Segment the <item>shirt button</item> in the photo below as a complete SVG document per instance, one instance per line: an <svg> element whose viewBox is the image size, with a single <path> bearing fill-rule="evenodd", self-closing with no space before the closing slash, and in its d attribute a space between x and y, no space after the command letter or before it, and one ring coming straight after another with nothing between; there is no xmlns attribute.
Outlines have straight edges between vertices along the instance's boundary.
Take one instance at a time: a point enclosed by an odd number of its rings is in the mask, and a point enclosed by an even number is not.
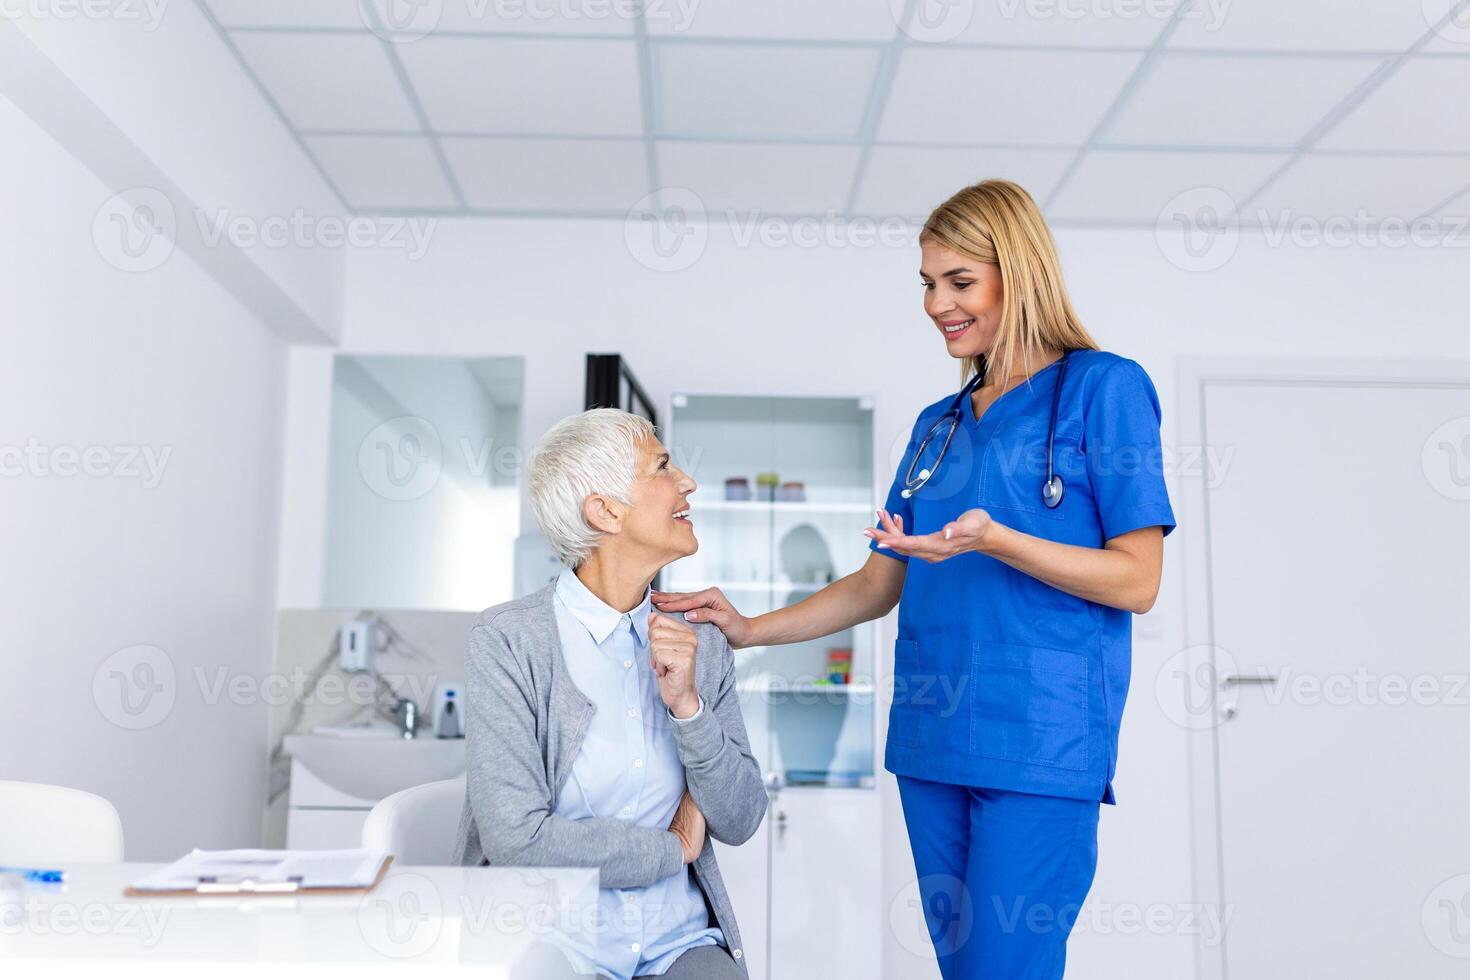
<svg viewBox="0 0 1470 980"><path fill-rule="evenodd" d="M733 957L737 960L742 959L742 950L737 948L733 952Z"/></svg>
<svg viewBox="0 0 1470 980"><path fill-rule="evenodd" d="M626 806L622 808L621 814L625 816L631 814L631 807Z"/></svg>
<svg viewBox="0 0 1470 980"><path fill-rule="evenodd" d="M634 768L641 768L643 765L643 760L640 758L634 760L633 764Z"/></svg>
<svg viewBox="0 0 1470 980"><path fill-rule="evenodd" d="M631 660L624 660L622 665L626 668L631 668L633 663Z"/></svg>
<svg viewBox="0 0 1470 980"><path fill-rule="evenodd" d="M638 953L641 949L641 944L635 942L631 944L629 948L631 952Z"/></svg>
<svg viewBox="0 0 1470 980"><path fill-rule="evenodd" d="M637 709L628 709L628 716L631 718L635 718L639 715Z"/></svg>

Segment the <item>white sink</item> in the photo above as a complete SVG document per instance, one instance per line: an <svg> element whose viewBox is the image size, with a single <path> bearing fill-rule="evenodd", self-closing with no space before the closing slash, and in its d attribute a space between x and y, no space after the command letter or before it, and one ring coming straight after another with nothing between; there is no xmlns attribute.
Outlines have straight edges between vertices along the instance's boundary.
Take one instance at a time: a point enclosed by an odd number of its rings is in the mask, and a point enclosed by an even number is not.
<svg viewBox="0 0 1470 980"><path fill-rule="evenodd" d="M465 740L423 737L407 740L397 737L390 727L388 737L357 736L348 738L333 734L292 735L283 740L286 753L318 779L339 792L359 800L376 801L401 790L423 783L456 777L465 772Z"/></svg>
<svg viewBox="0 0 1470 980"><path fill-rule="evenodd" d="M387 721L375 720L371 721L334 725L319 725L312 729L312 734L345 738L376 738L401 739L401 733L395 725Z"/></svg>

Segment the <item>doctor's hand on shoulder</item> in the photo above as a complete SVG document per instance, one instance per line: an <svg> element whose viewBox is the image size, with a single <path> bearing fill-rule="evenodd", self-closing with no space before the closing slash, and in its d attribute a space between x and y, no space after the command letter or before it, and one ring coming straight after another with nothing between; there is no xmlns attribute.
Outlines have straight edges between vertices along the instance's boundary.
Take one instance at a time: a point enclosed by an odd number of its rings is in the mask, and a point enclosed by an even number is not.
<svg viewBox="0 0 1470 980"><path fill-rule="evenodd" d="M905 533L902 516L894 516L880 508L877 512L880 526L865 530L865 535L878 543L878 548L933 563L967 552L984 551L995 538L999 527L985 510L978 508L966 511L937 531L924 535L913 535Z"/></svg>
<svg viewBox="0 0 1470 980"><path fill-rule="evenodd" d="M695 673L697 637L692 628L680 620L650 612L649 619L649 637L650 659L664 703L675 718L684 719L692 717L699 710L699 701L695 686Z"/></svg>
<svg viewBox="0 0 1470 980"><path fill-rule="evenodd" d="M721 630L732 648L739 649L752 645L750 620L739 613L720 590L714 587L695 592L672 593L656 591L652 593L652 602L663 613L684 614L684 618L692 622L712 622Z"/></svg>

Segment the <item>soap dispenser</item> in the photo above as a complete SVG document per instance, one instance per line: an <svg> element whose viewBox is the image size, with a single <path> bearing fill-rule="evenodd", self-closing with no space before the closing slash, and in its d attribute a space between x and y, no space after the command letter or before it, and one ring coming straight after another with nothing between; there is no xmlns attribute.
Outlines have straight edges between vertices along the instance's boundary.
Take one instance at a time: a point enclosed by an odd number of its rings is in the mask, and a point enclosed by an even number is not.
<svg viewBox="0 0 1470 980"><path fill-rule="evenodd" d="M464 727L460 694L463 686L457 682L442 682L436 685L433 704L432 731L437 738L464 738Z"/></svg>

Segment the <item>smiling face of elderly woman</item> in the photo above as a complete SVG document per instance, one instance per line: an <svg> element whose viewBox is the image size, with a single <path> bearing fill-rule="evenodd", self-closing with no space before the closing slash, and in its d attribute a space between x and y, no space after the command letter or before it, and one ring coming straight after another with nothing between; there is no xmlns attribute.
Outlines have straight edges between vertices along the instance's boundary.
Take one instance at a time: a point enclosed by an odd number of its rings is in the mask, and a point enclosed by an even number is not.
<svg viewBox="0 0 1470 980"><path fill-rule="evenodd" d="M689 515L690 507L687 497L698 487L693 478L673 465L669 452L656 437L649 435L638 444L638 462L629 506L624 508L615 538L604 537L602 544L636 551L661 566L679 558L694 554L699 547Z"/></svg>
<svg viewBox="0 0 1470 980"><path fill-rule="evenodd" d="M596 551L606 549L654 571L671 561L694 553L699 548L688 514L688 496L698 488L693 478L676 467L647 420L615 409L595 409L563 420L546 433L537 447L527 476L531 507L545 536L563 563L576 569Z"/></svg>

